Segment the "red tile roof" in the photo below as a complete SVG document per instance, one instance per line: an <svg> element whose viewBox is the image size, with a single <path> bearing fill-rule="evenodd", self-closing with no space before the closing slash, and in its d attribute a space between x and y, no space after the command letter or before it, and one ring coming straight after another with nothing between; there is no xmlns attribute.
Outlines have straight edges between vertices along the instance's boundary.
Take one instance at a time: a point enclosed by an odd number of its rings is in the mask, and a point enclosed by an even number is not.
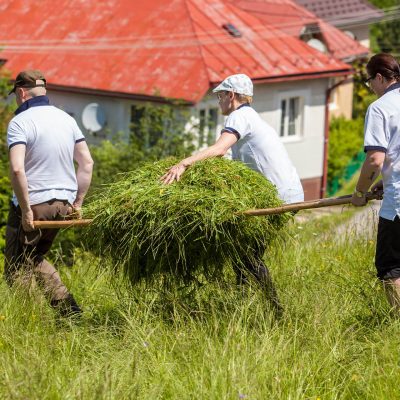
<svg viewBox="0 0 400 400"><path fill-rule="evenodd" d="M84 0L41 0L39 7L37 0L3 0L0 4L0 44L4 49L1 57L7 59L6 67L15 75L20 69L37 68L44 71L49 83L58 86L129 94L178 98L193 102L199 101L212 85L224 79L227 75L240 72L248 74L254 80L284 80L349 73L350 67L333 57L322 54L294 36L260 20L250 13L226 0L113 0L104 1ZM241 33L242 37L232 37L222 25L232 23Z"/></svg>
<svg viewBox="0 0 400 400"><path fill-rule="evenodd" d="M383 17L384 13L367 1L363 0L295 0L298 4L306 8L319 17L334 25L343 27L362 22L366 24L379 20Z"/></svg>
<svg viewBox="0 0 400 400"><path fill-rule="evenodd" d="M330 54L339 59L352 59L356 57L368 55L369 50L358 42L347 35L338 29L319 18L309 11L299 5L293 0L231 0L239 7L256 16L267 25L271 25L293 36L299 37L303 28L309 25L315 33L320 33L327 47ZM325 4L330 2L324 0Z"/></svg>

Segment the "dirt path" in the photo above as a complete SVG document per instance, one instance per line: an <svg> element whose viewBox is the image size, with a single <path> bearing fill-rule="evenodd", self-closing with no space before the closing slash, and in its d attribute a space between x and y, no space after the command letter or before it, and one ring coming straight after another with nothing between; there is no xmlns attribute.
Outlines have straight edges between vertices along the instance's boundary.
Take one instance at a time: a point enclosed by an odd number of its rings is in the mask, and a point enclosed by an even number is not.
<svg viewBox="0 0 400 400"><path fill-rule="evenodd" d="M356 209L354 215L344 223L338 226L335 231L337 240L343 239L348 240L355 236L362 235L367 239L371 239L375 237L378 220L378 215L381 204L381 201L371 201L364 207ZM327 216L334 214L338 214L354 206L349 205L343 206L336 206L304 211L300 212L295 218L298 223L306 223L311 220Z"/></svg>
<svg viewBox="0 0 400 400"><path fill-rule="evenodd" d="M365 207L361 208L354 214L352 218L345 223L338 226L336 230L336 234L338 238L346 238L346 240L353 237L362 235L366 239L373 239L376 235L377 227L379 216L378 216L380 207L381 205L381 201L374 201L369 203Z"/></svg>

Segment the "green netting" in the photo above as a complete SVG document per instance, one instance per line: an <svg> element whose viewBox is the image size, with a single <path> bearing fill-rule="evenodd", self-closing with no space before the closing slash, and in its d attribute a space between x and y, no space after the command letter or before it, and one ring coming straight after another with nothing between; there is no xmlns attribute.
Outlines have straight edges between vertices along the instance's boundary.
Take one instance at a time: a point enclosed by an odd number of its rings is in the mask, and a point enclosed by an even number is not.
<svg viewBox="0 0 400 400"><path fill-rule="evenodd" d="M344 184L352 178L355 173L359 170L365 159L365 153L361 150L350 162L343 172L342 176L335 177L332 181L328 183L328 190L327 192L328 196L333 196L341 189Z"/></svg>

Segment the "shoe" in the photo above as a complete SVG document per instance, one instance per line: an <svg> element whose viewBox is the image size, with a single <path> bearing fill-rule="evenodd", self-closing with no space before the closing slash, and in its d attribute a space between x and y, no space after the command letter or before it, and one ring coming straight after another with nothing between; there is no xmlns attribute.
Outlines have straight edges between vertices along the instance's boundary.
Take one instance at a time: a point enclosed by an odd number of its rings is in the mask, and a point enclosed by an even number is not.
<svg viewBox="0 0 400 400"><path fill-rule="evenodd" d="M54 309L58 311L59 315L63 317L80 317L83 311L82 310L76 302L74 298L70 293L66 298L62 299L54 300L51 301L50 304Z"/></svg>

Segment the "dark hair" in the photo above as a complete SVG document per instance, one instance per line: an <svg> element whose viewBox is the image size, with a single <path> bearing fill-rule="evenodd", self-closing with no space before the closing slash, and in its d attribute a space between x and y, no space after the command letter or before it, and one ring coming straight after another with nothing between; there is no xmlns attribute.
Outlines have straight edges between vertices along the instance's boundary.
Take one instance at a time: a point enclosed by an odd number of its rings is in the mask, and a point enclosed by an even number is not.
<svg viewBox="0 0 400 400"><path fill-rule="evenodd" d="M386 53L380 53L373 56L369 61L366 66L367 72L371 77L375 77L378 73L388 80L394 79L399 82L400 78L400 68L399 64L395 58L391 55Z"/></svg>

